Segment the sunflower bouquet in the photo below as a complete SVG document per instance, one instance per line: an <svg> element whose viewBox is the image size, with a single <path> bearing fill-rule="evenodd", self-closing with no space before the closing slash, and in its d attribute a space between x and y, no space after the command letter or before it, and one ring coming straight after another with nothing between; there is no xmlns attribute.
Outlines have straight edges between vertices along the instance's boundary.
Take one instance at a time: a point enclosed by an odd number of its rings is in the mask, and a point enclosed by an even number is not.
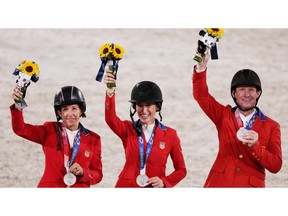
<svg viewBox="0 0 288 216"><path fill-rule="evenodd" d="M26 94L26 91L31 82L31 81L36 82L39 80L39 76L40 72L38 65L38 64L33 61L29 60L25 60L21 62L15 70L14 69L13 75L17 76L16 84L20 87L20 91L22 94L22 99L15 101L15 105L17 109L22 109L26 107L27 107L27 105L24 99Z"/></svg>
<svg viewBox="0 0 288 216"><path fill-rule="evenodd" d="M108 66L111 71L115 72L115 80L118 69L118 62L123 58L124 54L124 48L118 45L118 44L111 43L107 43L103 45L102 45L99 50L101 62L101 65L97 75L96 78L97 81L101 82L104 74L106 65ZM109 88L114 87L117 85L114 83L108 83L107 85Z"/></svg>
<svg viewBox="0 0 288 216"><path fill-rule="evenodd" d="M218 56L216 42L218 42L224 35L224 30L221 28L205 28L199 32L199 34L201 37L200 41L199 39L198 42L198 46L197 50L201 55L202 57L196 56L194 58L195 61L200 62L202 61L202 58L204 55L208 47L211 51L211 59L218 59Z"/></svg>

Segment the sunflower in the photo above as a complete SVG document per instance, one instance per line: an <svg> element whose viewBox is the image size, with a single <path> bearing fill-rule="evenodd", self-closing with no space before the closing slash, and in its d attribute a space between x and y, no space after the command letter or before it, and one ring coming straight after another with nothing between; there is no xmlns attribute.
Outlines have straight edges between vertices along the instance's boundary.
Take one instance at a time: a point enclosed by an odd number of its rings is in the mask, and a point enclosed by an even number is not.
<svg viewBox="0 0 288 216"><path fill-rule="evenodd" d="M210 36L215 37L219 39L220 39L224 36L224 32L223 28L206 28L206 30Z"/></svg>
<svg viewBox="0 0 288 216"><path fill-rule="evenodd" d="M103 58L108 57L109 54L111 54L112 50L111 44L107 43L101 46L99 51L100 55L100 58Z"/></svg>
<svg viewBox="0 0 288 216"><path fill-rule="evenodd" d="M120 60L118 59L122 59L123 56L125 51L124 52L124 48L116 44L114 44L114 48L112 54L113 55L115 59Z"/></svg>
<svg viewBox="0 0 288 216"><path fill-rule="evenodd" d="M19 68L23 73L28 75L31 76L36 75L37 77L40 73L39 69L38 64L37 64L33 61L28 60L26 61L21 62L20 66L19 67Z"/></svg>

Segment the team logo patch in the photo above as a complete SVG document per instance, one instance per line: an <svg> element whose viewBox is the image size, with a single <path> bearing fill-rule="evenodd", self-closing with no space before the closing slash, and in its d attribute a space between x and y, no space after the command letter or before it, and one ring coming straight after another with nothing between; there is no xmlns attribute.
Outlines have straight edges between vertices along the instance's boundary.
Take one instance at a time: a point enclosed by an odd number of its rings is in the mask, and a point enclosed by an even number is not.
<svg viewBox="0 0 288 216"><path fill-rule="evenodd" d="M165 149L165 142L160 142L160 146L159 144L160 149Z"/></svg>
<svg viewBox="0 0 288 216"><path fill-rule="evenodd" d="M89 157L90 153L89 151L85 150L84 156L85 155L87 157Z"/></svg>

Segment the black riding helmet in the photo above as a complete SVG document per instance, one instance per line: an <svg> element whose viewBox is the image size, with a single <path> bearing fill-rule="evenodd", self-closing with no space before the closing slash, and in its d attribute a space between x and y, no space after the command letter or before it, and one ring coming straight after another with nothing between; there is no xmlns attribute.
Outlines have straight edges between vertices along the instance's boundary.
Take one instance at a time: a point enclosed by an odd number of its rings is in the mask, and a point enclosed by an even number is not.
<svg viewBox="0 0 288 216"><path fill-rule="evenodd" d="M61 106L66 105L74 104L78 104L80 108L82 111L82 117L86 117L85 113L86 109L86 105L84 96L83 94L77 87L73 86L65 86L61 88L61 90L56 93L54 99L54 108L57 120L58 122L61 118L57 113L57 111L61 109Z"/></svg>
<svg viewBox="0 0 288 216"><path fill-rule="evenodd" d="M238 105L235 98L233 97L232 92L233 91L235 91L238 86L251 86L256 87L257 90L261 92L259 96L256 101L255 108L262 93L262 91L261 82L259 77L257 74L257 73L250 69L243 69L236 72L236 73L232 79L231 84L231 88L230 92L233 99L237 106L239 106Z"/></svg>
<svg viewBox="0 0 288 216"><path fill-rule="evenodd" d="M133 118L134 115L136 111L136 104L139 103L155 103L159 110L160 121L162 121L161 110L163 101L162 94L161 90L157 84L151 81L143 81L138 83L137 83L132 90L131 95L131 99L128 101L132 103L132 106L134 110L132 113L131 108L130 109L130 116L134 126L138 135L141 135L141 128L137 127Z"/></svg>
<svg viewBox="0 0 288 216"><path fill-rule="evenodd" d="M138 83L137 83L132 90L131 95L131 99L129 102L133 103L131 104L142 103L155 103L160 105L159 107L159 111L161 110L162 102L163 102L161 89L160 89L158 85L153 82L149 81L143 81Z"/></svg>

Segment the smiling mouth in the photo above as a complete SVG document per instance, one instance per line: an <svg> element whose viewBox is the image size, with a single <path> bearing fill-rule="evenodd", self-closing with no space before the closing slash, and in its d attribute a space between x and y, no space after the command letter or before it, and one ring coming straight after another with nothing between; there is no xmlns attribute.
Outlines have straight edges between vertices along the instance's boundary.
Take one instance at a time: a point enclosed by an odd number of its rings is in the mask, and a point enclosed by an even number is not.
<svg viewBox="0 0 288 216"><path fill-rule="evenodd" d="M151 115L145 114L147 115L141 115L142 118L147 118Z"/></svg>
<svg viewBox="0 0 288 216"><path fill-rule="evenodd" d="M248 98L240 100L247 103L252 102L252 100L250 99L246 99Z"/></svg>

